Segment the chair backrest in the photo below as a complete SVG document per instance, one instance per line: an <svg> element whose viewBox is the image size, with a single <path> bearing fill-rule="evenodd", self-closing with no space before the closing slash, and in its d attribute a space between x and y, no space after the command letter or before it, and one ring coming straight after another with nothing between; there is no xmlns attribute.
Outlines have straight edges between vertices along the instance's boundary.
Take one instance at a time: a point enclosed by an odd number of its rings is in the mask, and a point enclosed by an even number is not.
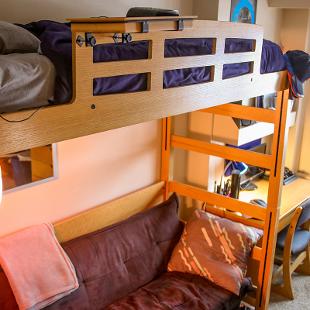
<svg viewBox="0 0 310 310"><path fill-rule="evenodd" d="M303 203L301 205L302 209L303 209L301 214L298 220L297 224L297 228L299 228L303 225L310 220L310 198Z"/></svg>

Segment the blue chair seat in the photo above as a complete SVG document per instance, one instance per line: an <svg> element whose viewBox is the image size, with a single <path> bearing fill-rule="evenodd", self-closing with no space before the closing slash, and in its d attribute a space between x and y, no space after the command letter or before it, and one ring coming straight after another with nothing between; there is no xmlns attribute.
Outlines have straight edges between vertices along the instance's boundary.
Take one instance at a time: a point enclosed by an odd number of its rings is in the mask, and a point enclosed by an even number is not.
<svg viewBox="0 0 310 310"><path fill-rule="evenodd" d="M298 229L295 231L294 238L292 243L292 247L291 254L293 255L297 255L306 249L306 248L310 241L310 232L306 230ZM284 249L286 236L288 231L288 227L287 227L278 234L277 243L276 247L281 250L283 251Z"/></svg>

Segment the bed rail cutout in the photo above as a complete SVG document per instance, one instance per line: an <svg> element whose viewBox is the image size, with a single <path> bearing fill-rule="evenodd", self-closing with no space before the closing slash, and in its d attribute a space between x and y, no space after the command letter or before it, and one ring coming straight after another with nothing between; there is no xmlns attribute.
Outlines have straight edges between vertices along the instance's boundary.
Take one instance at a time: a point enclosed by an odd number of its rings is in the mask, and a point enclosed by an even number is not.
<svg viewBox="0 0 310 310"><path fill-rule="evenodd" d="M226 54L233 53L237 53L254 52L256 49L256 40L254 39L231 38L230 38L226 38L225 41L225 48L224 53L228 53Z"/></svg>
<svg viewBox="0 0 310 310"><path fill-rule="evenodd" d="M193 56L214 55L216 50L216 38L177 38L173 39L165 39L165 48L164 57L167 58L178 57Z"/></svg>
<svg viewBox="0 0 310 310"><path fill-rule="evenodd" d="M198 84L202 84L214 81L214 66L204 66L202 67L197 67L178 69L172 70L168 70L164 71L163 80L164 80L163 87L165 89L177 87L181 87L193 85Z"/></svg>
<svg viewBox="0 0 310 310"><path fill-rule="evenodd" d="M97 63L117 61L117 62L121 61L140 60L149 58L150 41L146 40L139 41L133 41L129 43L109 43L99 44L94 47L93 52L93 63Z"/></svg>
<svg viewBox="0 0 310 310"><path fill-rule="evenodd" d="M223 67L222 79L225 80L240 76L249 74L253 73L254 67L254 62L252 61L248 62L236 63L227 64L224 64Z"/></svg>
<svg viewBox="0 0 310 310"><path fill-rule="evenodd" d="M149 79L150 73L141 73L137 74L132 74L116 76L97 78L93 79L93 96L99 96L111 94L130 93L136 92L147 91L150 84Z"/></svg>

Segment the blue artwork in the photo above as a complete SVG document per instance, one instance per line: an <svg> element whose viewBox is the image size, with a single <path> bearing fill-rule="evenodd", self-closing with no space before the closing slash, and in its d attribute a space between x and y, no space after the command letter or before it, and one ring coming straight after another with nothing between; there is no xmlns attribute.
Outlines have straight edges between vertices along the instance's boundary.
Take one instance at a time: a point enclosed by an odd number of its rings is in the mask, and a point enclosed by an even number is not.
<svg viewBox="0 0 310 310"><path fill-rule="evenodd" d="M231 21L234 22L238 22L255 24L256 14L256 4L257 0L232 0L231 5Z"/></svg>

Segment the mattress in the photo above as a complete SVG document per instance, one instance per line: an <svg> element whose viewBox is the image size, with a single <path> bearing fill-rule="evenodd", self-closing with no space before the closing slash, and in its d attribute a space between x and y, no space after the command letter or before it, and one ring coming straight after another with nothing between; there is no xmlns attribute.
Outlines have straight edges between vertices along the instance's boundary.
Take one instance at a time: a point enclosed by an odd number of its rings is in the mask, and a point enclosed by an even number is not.
<svg viewBox="0 0 310 310"><path fill-rule="evenodd" d="M41 48L42 54L48 58L53 64L56 70L55 85L53 92L53 99L48 101L49 103L58 104L70 102L72 95L72 37L70 24L60 23L52 21L44 20L25 25L21 25L39 38L41 42ZM120 43L116 44L100 44L95 46L93 56L93 63L144 59L148 59L149 41L138 41L125 44ZM128 93L147 90L148 80L148 72L141 72L143 73L108 77L97 78L93 80L93 95L96 96L119 93ZM165 57L181 57L199 55L211 55L214 48L214 43L213 39L207 38L190 38L188 39L170 39L165 41ZM163 81L163 89L190 85L209 82L212 76L212 68L204 65L199 67L170 70L164 72ZM284 56L279 46L271 41L264 40L262 53L261 70L261 74L280 71L286 68ZM225 53L247 52L253 50L253 41L242 39L227 39L225 46ZM249 73L251 69L251 63L237 63L223 66L223 79L228 79ZM29 108L40 105L45 105L46 101L42 104L41 98L36 98L35 93L29 90L28 91L32 101L28 100L28 106L25 102L21 105L18 101L11 100L9 110ZM8 111L6 107L0 105L0 112ZM22 85L18 88L21 89Z"/></svg>

